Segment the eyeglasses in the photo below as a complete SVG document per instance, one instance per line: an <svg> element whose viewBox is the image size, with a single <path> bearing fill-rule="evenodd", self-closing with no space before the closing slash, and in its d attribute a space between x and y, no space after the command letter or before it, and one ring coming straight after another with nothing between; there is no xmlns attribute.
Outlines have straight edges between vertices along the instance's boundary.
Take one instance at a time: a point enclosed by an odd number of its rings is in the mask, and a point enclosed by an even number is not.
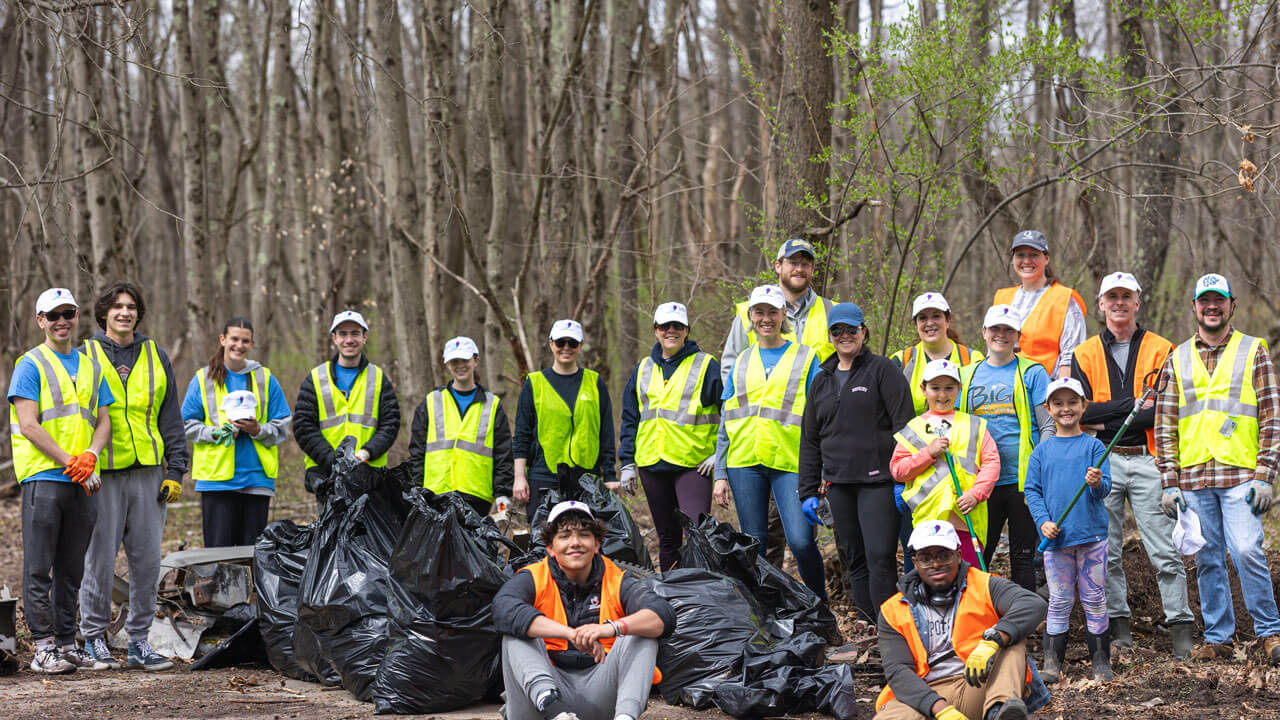
<svg viewBox="0 0 1280 720"><path fill-rule="evenodd" d="M829 330L831 336L837 338L845 336L856 336L860 328L848 326L848 325L841 324L833 327Z"/></svg>
<svg viewBox="0 0 1280 720"><path fill-rule="evenodd" d="M933 567L942 566L954 561L955 556L953 552L939 552L926 554L916 553L912 559L915 566L928 566Z"/></svg>
<svg viewBox="0 0 1280 720"><path fill-rule="evenodd" d="M70 309L60 312L56 311L44 313L44 317L50 322L56 322L64 319L69 320L75 318L78 313L78 309Z"/></svg>
<svg viewBox="0 0 1280 720"><path fill-rule="evenodd" d="M681 323L672 321L670 322L659 324L655 324L655 329L666 332L669 331L676 331L686 329L685 325Z"/></svg>
<svg viewBox="0 0 1280 720"><path fill-rule="evenodd" d="M560 338L553 341L556 347L561 349L566 348L575 349L579 347L580 343L578 340L570 338Z"/></svg>

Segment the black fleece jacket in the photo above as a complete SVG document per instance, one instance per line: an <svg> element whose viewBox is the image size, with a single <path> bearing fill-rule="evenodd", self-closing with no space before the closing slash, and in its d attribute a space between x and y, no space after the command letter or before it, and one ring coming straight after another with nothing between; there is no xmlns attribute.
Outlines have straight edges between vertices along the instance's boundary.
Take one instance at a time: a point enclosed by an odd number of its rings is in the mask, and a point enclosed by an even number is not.
<svg viewBox="0 0 1280 720"><path fill-rule="evenodd" d="M319 422L319 404L311 372L302 381L294 407L292 429L295 439L302 450L317 466L308 470L308 475L323 478L329 475L336 450L323 436ZM384 371L379 399L378 427L363 448L368 450L371 459L384 455L394 443L400 429L401 419L397 398L389 374ZM324 366L336 388L333 369L338 357L336 352ZM362 353L358 367L362 371L370 362Z"/></svg>
<svg viewBox="0 0 1280 720"><path fill-rule="evenodd" d="M495 498L504 496L510 498L512 494L514 478L514 465L511 447L511 434L508 417L500 400L495 408L494 429L493 486ZM409 460L412 476L420 481L422 477L428 427L428 412L425 398L416 408L411 428L409 451ZM478 407L485 402L487 391L483 386L476 383L476 397L471 402ZM457 400L451 392L446 392L446 398L457 406ZM452 385L452 381L447 385L436 389L446 389Z"/></svg>
<svg viewBox="0 0 1280 720"><path fill-rule="evenodd" d="M914 415L914 406L905 377L893 361L864 348L854 359L847 381L839 387L835 372L840 359L835 353L823 363L807 393L799 452L799 494L801 498L817 497L822 479L837 484L890 485L893 481L889 464L895 445L893 434L904 426Z"/></svg>

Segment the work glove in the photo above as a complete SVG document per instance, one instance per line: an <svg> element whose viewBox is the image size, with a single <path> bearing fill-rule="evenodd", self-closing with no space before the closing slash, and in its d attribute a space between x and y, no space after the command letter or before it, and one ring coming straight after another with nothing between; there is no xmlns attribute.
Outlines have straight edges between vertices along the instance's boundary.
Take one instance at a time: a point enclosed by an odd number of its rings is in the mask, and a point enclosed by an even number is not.
<svg viewBox="0 0 1280 720"><path fill-rule="evenodd" d="M236 433L236 428L231 422L226 422L213 431L212 435L214 444L229 446L233 443Z"/></svg>
<svg viewBox="0 0 1280 720"><path fill-rule="evenodd" d="M947 705L934 716L937 720L970 720L967 717L952 705Z"/></svg>
<svg viewBox="0 0 1280 720"><path fill-rule="evenodd" d="M818 510L820 502L818 497L814 496L805 499L802 503L802 510L804 515L811 525L825 525L818 514Z"/></svg>
<svg viewBox="0 0 1280 720"><path fill-rule="evenodd" d="M1250 503L1253 515L1260 515L1266 513L1273 503L1273 488L1271 484L1264 481L1255 479L1250 482L1250 487L1246 496L1246 501Z"/></svg>
<svg viewBox="0 0 1280 720"><path fill-rule="evenodd" d="M996 656L1000 650L1000 646L996 641L988 639L982 639L966 659L964 675L966 682L973 687L981 687L988 677Z"/></svg>
<svg viewBox="0 0 1280 720"><path fill-rule="evenodd" d="M708 478L712 477L715 465L715 454L713 453L697 465L697 469L698 473Z"/></svg>
<svg viewBox="0 0 1280 720"><path fill-rule="evenodd" d="M1185 511L1187 507L1180 488L1172 487L1174 488L1165 488L1161 500L1161 509L1164 514L1171 518L1176 518L1178 509Z"/></svg>
<svg viewBox="0 0 1280 720"><path fill-rule="evenodd" d="M362 448L355 452L355 458L363 463L367 463L370 458L370 454L368 450L364 448Z"/></svg>
<svg viewBox="0 0 1280 720"><path fill-rule="evenodd" d="M172 503L177 501L181 494L182 487L180 483L171 479L164 479L158 494L158 500L168 503Z"/></svg>
<svg viewBox="0 0 1280 720"><path fill-rule="evenodd" d="M636 491L637 474L637 469L634 464L630 464L621 468L619 479L621 489L629 494L634 495Z"/></svg>
<svg viewBox="0 0 1280 720"><path fill-rule="evenodd" d="M72 456L61 474L68 476L72 481L85 486L86 492L91 492L85 482L95 473L97 456L92 450L86 450L80 454Z"/></svg>

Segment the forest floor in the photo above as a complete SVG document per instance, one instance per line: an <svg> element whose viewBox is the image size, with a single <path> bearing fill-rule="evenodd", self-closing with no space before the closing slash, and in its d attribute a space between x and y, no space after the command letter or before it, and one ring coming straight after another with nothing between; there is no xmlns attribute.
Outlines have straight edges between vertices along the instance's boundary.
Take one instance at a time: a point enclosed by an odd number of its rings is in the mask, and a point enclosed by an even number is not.
<svg viewBox="0 0 1280 720"><path fill-rule="evenodd" d="M1138 541L1132 536L1126 544L1125 561L1137 648L1115 654L1116 681L1103 686L1088 679L1083 638L1072 637L1064 681L1052 689L1053 701L1033 717L1051 720L1082 720L1104 717L1167 719L1280 718L1280 670L1263 664L1233 573L1232 578L1238 628L1235 659L1210 663L1178 663L1169 658L1170 640L1163 626L1156 580ZM257 720L292 718L331 720L372 716L373 706L358 701L344 691L286 679L267 667L237 668L190 672L183 663L173 672L146 674L139 671L83 672L61 677L39 676L26 668L33 654L19 605L19 646L23 670L16 676L0 677L0 717L22 720L97 718L171 718ZM21 524L18 498L0 499L0 583L19 595L21 585ZM190 492L170 511L163 551L200 546L200 512L198 498ZM314 503L301 488L284 482L272 504L272 519L314 520ZM854 627L850 604L832 581L832 607L847 638L863 651L857 661L876 663L874 641ZM644 717L654 720L718 720L727 716L717 711L700 711L664 704L655 692ZM867 718L871 718L880 679L856 673L858 698ZM498 720L497 705L482 705L452 713L431 715L442 720ZM625 498L642 528L652 528L643 497ZM829 532L822 535L830 580L838 565ZM1280 595L1280 552L1270 551L1274 580ZM1193 561L1188 563L1193 610L1199 608ZM1269 517L1268 547L1276 547L1277 520ZM1071 626L1078 635L1082 620L1078 606ZM656 536L645 533L656 559ZM1033 638L1030 647L1038 658L1040 640ZM123 555L118 568L124 574Z"/></svg>

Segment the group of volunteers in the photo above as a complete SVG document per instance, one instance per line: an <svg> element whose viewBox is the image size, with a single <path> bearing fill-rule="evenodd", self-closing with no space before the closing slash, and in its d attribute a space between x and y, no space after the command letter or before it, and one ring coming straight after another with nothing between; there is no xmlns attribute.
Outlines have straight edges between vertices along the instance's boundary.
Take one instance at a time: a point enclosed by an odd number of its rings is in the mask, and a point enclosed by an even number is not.
<svg viewBox="0 0 1280 720"><path fill-rule="evenodd" d="M455 492L480 514L515 500L531 508L584 473L596 474L617 493L643 489L654 519L662 570L678 565L684 522L733 503L741 530L777 565L789 547L804 585L825 600L827 585L815 527L831 525L857 620L878 638L887 684L877 703L878 718L1016 719L1043 705L1063 670L1069 615L1079 594L1093 678L1111 679L1111 645L1133 645L1122 558L1126 500L1156 574L1175 657L1231 658L1235 621L1225 559L1229 549L1262 650L1280 664L1280 625L1261 539L1280 453L1280 391L1265 341L1233 329L1237 299L1224 276L1205 274L1191 294L1197 332L1178 347L1137 323L1142 289L1131 273L1109 273L1096 294L1103 330L1087 337L1085 300L1055 278L1045 235L1025 230L1014 236L1009 257L1020 284L1000 290L983 316L981 348L962 343L948 301L937 291L915 297L911 315L919 341L887 358L870 351L872 331L859 305L822 298L812 289L816 252L806 239L786 240L773 261L778 283L758 286L738 305L719 360L692 340L688 309L666 301L653 312L654 345L631 371L623 390L616 453L612 403L601 373L580 365L585 330L573 319L556 320L546 338L554 362L524 379L511 429L502 401L477 382L480 350L468 336L449 339L442 353L450 381L428 393L414 412L409 468L433 492ZM400 408L389 376L365 356L369 324L353 309L336 314L329 329L335 353L304 378L292 410L272 371L250 358L255 332L245 317L223 324L214 356L191 379L180 404L167 353L136 330L146 311L140 289L118 282L98 297L93 310L101 331L74 347L79 308L67 289L48 289L35 306L46 340L19 359L9 391L14 462L23 493L24 601L40 673L119 667L105 641L115 554L123 541L130 568L127 665L159 670L170 665L147 645L166 504L179 498L188 471L200 492L205 546L250 545L265 527L279 469L279 447L291 431L306 457L306 483L323 513L331 467L342 446L369 465L383 466L401 427ZM503 634L507 718L636 718L655 678L656 640L675 628L672 609L599 552L605 528L585 504L566 500L551 508L541 530L548 558L517 573L494 600L494 620ZM1205 643L1196 648L1185 571L1172 537L1181 513L1195 513L1204 538L1196 557ZM1039 668L1028 657L1025 639L1044 623L1044 657ZM1009 580L986 572L1007 535ZM75 643L77 592L84 645ZM1042 568L1049 602L1034 592Z"/></svg>

